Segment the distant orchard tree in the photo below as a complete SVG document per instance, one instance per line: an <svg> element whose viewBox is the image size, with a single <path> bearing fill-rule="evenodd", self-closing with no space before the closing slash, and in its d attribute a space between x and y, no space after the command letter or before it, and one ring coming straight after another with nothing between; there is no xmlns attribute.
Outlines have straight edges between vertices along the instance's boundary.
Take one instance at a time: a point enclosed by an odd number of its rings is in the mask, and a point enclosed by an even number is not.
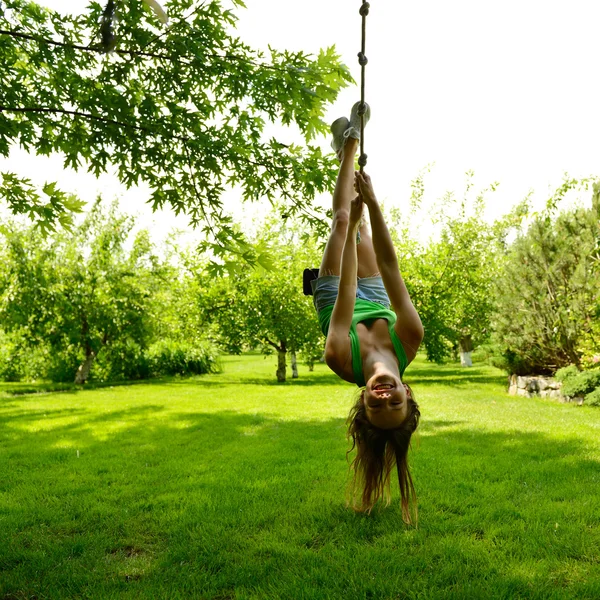
<svg viewBox="0 0 600 600"><path fill-rule="evenodd" d="M276 217L270 217L258 232L256 246L266 249L263 256L270 256L258 268L239 273L232 269L223 278L204 278L206 286L199 294L199 302L207 322L212 324L213 332L228 351L239 352L248 347L261 347L264 353L276 353L278 359L276 375L278 381L286 382L288 359L291 363L293 377L298 377L297 364L298 354L304 352L308 363L314 362L317 347L325 345L312 304L312 299L303 295L302 286L302 270L315 264L318 254L314 241Z"/></svg>
<svg viewBox="0 0 600 600"><path fill-rule="evenodd" d="M2 233L0 280L0 321L4 330L20 337L29 349L47 344L53 353L77 359L72 375L76 383L86 383L98 355L132 344L139 348L146 347L151 337L153 324L152 301L160 281L158 275L163 268L155 255L147 232L141 231L130 241L134 219L118 214L115 205L106 211L98 201L81 225L70 233L45 238L33 227L25 229L14 226L4 226Z"/></svg>
<svg viewBox="0 0 600 600"><path fill-rule="evenodd" d="M486 192L495 190L496 184L480 192L473 200L470 195L473 173L468 172L466 193L462 199L458 199L450 192L434 208L432 215L439 232L426 243L420 243L414 239L414 234L408 227L400 228L400 234L396 233L396 243L406 284L424 325L425 333L423 344L429 360L439 362L459 352L463 366L471 366L471 350L488 338L490 331L490 319L493 307L493 290L492 285L498 270L496 246L497 234L493 226L487 224L483 217ZM412 205L418 207L424 192L424 184L421 174L413 183ZM397 224L401 221L401 214L393 214Z"/></svg>

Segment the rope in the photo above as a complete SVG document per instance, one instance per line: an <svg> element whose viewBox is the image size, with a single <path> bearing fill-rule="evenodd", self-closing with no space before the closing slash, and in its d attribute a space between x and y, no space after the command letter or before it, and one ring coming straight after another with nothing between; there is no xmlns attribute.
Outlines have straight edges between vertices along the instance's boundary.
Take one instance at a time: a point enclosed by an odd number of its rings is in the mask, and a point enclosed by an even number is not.
<svg viewBox="0 0 600 600"><path fill-rule="evenodd" d="M364 128L365 130L364 116L366 112L365 93L365 73L368 60L365 54L366 48L366 18L369 13L370 4L365 0L363 0L362 5L359 12L362 17L362 35L361 50L358 54L358 61L361 67L361 102L358 110L361 120L360 143L360 155L358 161L360 168L362 173L367 163L367 156L364 152Z"/></svg>

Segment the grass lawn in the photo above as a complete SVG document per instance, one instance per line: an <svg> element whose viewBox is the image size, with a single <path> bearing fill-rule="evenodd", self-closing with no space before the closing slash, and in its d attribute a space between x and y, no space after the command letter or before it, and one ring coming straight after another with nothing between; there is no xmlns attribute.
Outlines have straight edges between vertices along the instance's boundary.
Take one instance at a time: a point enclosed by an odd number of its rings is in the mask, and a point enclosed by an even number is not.
<svg viewBox="0 0 600 600"><path fill-rule="evenodd" d="M406 373L421 407L422 419L411 460L421 513L418 528L407 527L401 520L396 487L393 506L363 516L345 508L344 496L348 473L344 422L354 391L319 364L313 374L302 368L299 380L276 384L274 358L245 356L224 358L224 373L195 378L42 394L13 395L18 386L0 385L0 600L83 598L212 599L343 599L600 598L600 409L559 404L550 400L513 398L505 394L505 376L491 367L434 366L419 358Z"/></svg>

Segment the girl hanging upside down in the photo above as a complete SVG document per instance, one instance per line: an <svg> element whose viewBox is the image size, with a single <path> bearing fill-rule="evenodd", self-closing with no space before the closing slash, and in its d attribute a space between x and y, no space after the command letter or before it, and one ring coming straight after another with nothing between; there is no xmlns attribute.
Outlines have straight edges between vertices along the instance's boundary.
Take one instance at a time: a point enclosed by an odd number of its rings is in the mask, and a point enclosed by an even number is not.
<svg viewBox="0 0 600 600"><path fill-rule="evenodd" d="M360 118L357 104L353 107L350 120L344 117L337 120L331 126L333 137L332 146L341 162L333 198L333 215L332 230L325 249L318 278L312 282L314 302L322 331L326 336L325 357L327 365L344 380L357 385L362 390L348 416L348 436L357 452L352 464L354 471L352 505L357 510L369 512L380 497L389 505L391 473L395 463L398 475L403 519L408 523L412 522L410 504L416 517L416 495L406 459L412 434L417 429L420 413L409 386L402 381L405 369L415 356L423 338L423 326L400 273L395 249L368 175L354 170L354 162L360 136ZM373 235L372 238L362 214L364 205L368 209ZM364 116L366 124L370 110Z"/></svg>

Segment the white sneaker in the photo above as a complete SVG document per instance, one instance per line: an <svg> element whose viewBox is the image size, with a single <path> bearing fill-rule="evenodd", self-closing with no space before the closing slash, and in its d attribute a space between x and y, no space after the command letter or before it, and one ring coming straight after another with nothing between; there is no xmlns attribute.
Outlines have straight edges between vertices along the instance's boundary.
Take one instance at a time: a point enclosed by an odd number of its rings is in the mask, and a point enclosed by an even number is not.
<svg viewBox="0 0 600 600"><path fill-rule="evenodd" d="M359 108L361 103L357 101L352 108L351 115L349 122L349 127L344 133L344 138L351 137L355 139L360 140L361 125L361 117L358 113ZM366 107L366 111L364 115L364 125L366 126L370 118L370 106L365 102Z"/></svg>
<svg viewBox="0 0 600 600"><path fill-rule="evenodd" d="M350 127L350 121L345 117L341 117L332 123L330 129L333 135L333 139L331 143L331 147L336 153L339 159L342 148L345 142L344 132Z"/></svg>

